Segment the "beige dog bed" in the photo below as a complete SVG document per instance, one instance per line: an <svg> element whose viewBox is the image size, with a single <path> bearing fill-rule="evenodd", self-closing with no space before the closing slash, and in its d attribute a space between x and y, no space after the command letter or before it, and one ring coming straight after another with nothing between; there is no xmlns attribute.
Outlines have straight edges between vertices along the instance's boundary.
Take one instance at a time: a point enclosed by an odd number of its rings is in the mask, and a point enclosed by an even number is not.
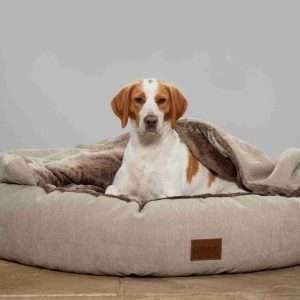
<svg viewBox="0 0 300 300"><path fill-rule="evenodd" d="M54 192L47 194L42 188L2 183L0 189L0 257L25 264L66 271L95 274L173 276L196 274L232 273L275 268L300 264L300 198L292 197L251 195L183 198L152 200L141 208L137 203L103 195L97 196L87 194Z"/></svg>
<svg viewBox="0 0 300 300"><path fill-rule="evenodd" d="M0 154L0 258L16 261L26 264L67 271L95 274L173 276L196 274L232 273L275 268L300 264L300 150L295 148L286 150L275 162L255 147L207 123L190 120L183 120L177 123L177 132L193 153L202 163L221 177L235 181L248 192L242 194L222 195L200 195L196 197L178 197L152 200L146 203L139 203L125 198L102 195L106 186L110 184L116 171L120 166L124 150L128 141L128 133L109 141L102 141L96 144L67 149L21 150Z"/></svg>

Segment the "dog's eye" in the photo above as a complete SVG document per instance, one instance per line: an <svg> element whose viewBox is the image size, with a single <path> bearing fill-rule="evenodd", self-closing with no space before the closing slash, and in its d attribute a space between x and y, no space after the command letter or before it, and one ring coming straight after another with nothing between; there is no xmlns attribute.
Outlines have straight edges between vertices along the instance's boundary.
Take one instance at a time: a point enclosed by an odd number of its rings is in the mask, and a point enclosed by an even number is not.
<svg viewBox="0 0 300 300"><path fill-rule="evenodd" d="M166 102L166 98L161 97L157 99L157 103L160 105L165 103Z"/></svg>
<svg viewBox="0 0 300 300"><path fill-rule="evenodd" d="M144 99L141 97L134 97L134 101L139 104L143 104L144 103Z"/></svg>

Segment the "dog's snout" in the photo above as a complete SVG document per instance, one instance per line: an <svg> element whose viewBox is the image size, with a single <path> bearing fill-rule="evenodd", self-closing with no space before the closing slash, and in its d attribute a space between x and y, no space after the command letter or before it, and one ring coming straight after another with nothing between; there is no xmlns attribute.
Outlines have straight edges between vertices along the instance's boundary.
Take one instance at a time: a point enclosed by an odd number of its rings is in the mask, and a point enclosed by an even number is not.
<svg viewBox="0 0 300 300"><path fill-rule="evenodd" d="M145 115L144 122L147 128L155 128L158 122L158 117L152 114L150 114L146 116Z"/></svg>

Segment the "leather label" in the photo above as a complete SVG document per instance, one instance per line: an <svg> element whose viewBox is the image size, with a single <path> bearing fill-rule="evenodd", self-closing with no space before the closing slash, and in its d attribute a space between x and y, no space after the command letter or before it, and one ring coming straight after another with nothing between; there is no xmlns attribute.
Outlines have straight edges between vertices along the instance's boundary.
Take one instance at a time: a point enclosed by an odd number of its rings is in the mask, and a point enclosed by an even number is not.
<svg viewBox="0 0 300 300"><path fill-rule="evenodd" d="M222 255L222 239L220 238L216 238L214 239L199 239L191 240L191 261L204 260L220 260Z"/></svg>

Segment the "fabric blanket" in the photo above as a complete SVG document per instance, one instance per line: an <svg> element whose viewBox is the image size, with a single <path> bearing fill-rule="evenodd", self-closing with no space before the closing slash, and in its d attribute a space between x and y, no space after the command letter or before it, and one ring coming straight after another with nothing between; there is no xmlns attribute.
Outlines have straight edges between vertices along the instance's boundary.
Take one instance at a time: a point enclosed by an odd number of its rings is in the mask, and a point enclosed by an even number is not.
<svg viewBox="0 0 300 300"><path fill-rule="evenodd" d="M300 149L292 148L284 151L277 161L273 161L265 154L254 146L249 144L217 127L205 122L189 119L182 119L177 122L176 130L181 139L200 162L220 177L235 182L242 188L249 192L264 195L300 196ZM123 153L129 138L129 134L125 133L114 139L102 141L92 145L80 145L75 148L22 150L0 153L0 182L28 185L37 185L42 187L48 192L56 190L78 192L85 192L97 195L103 193L106 187L112 183L115 174L122 162Z"/></svg>

